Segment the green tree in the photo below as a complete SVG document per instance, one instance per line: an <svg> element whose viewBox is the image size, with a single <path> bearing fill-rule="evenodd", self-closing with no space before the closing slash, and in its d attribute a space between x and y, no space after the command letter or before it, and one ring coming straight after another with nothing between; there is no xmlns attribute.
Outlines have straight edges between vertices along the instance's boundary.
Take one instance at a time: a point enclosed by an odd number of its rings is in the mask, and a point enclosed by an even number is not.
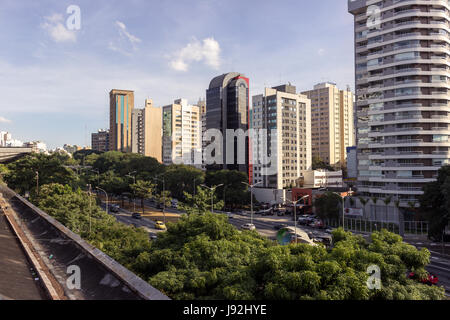
<svg viewBox="0 0 450 320"><path fill-rule="evenodd" d="M197 191L195 196L185 192L185 204L182 205L182 209L188 214L196 213L205 214L208 212L211 212L211 191L207 189L201 187L197 187ZM223 201L218 201L217 195L213 194L214 208L216 210L220 210L223 206Z"/></svg>
<svg viewBox="0 0 450 320"><path fill-rule="evenodd" d="M439 170L437 180L433 182L426 184L423 189L424 193L419 200L420 203L419 212L425 216L429 223L429 236L437 240L440 240L445 226L449 224L450 218L450 166L448 165L443 167Z"/></svg>
<svg viewBox="0 0 450 320"><path fill-rule="evenodd" d="M335 171L334 168L329 165L329 163L327 163L317 156L314 156L312 159L312 170L316 170L323 169L330 171Z"/></svg>
<svg viewBox="0 0 450 320"><path fill-rule="evenodd" d="M332 192L327 192L315 199L314 204L316 214L322 219L339 219L340 214L342 209L342 198L338 195Z"/></svg>
<svg viewBox="0 0 450 320"><path fill-rule="evenodd" d="M150 182L141 180L137 180L136 184L131 185L131 188L133 192L136 196L137 197L141 199L141 203L142 213L145 214L145 211L144 200L151 197L153 193L155 185Z"/></svg>

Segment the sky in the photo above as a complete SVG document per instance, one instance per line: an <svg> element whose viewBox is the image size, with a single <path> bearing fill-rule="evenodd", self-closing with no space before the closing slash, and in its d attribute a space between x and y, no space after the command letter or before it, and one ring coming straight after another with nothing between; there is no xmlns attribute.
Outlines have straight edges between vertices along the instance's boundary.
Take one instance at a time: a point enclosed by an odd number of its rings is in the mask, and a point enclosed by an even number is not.
<svg viewBox="0 0 450 320"><path fill-rule="evenodd" d="M347 0L126 0L69 0L0 0L0 131L10 131L15 139L26 141L42 140L51 148L61 147L65 144L90 145L90 135L98 129L109 127L109 90L114 89L135 90L135 108L143 107L146 98L151 98L156 106L168 105L178 98L187 98L192 105L205 96L210 80L217 75L229 72L241 72L250 78L250 95L262 94L263 88L291 82L300 91L311 89L314 84L326 81L335 82L342 90L348 85L354 88L353 20L347 9Z"/></svg>

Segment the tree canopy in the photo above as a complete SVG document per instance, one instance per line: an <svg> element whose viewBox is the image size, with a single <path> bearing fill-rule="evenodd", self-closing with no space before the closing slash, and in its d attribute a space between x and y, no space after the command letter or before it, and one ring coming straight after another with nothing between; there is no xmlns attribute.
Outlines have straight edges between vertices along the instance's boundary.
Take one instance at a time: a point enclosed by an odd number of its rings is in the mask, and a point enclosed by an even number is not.
<svg viewBox="0 0 450 320"><path fill-rule="evenodd" d="M438 173L437 181L426 184L423 189L424 193L420 198L420 206L419 211L426 217L429 222L429 235L437 240L441 240L442 235L444 228L450 223L450 166L448 165L441 168Z"/></svg>

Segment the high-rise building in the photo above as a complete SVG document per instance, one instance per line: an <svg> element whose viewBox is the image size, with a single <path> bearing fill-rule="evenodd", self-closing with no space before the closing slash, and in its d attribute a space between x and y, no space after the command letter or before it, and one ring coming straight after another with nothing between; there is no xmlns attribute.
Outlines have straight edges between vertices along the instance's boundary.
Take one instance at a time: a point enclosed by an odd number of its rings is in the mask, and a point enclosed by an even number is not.
<svg viewBox="0 0 450 320"><path fill-rule="evenodd" d="M249 110L249 79L242 74L235 72L231 72L214 78L210 83L209 87L206 92L206 130L216 129L221 131L223 136L222 147L222 153L223 163L212 166L218 168L243 171L248 174L249 170L248 138L246 138L245 145L245 161L238 161L239 141L230 142L230 146L234 145L234 161L227 161L227 140L226 129L236 130L240 129L246 132L249 128L248 114ZM240 164L238 162L246 162Z"/></svg>
<svg viewBox="0 0 450 320"><path fill-rule="evenodd" d="M151 99L146 99L144 108L140 109L134 109L132 113L132 152L141 154L145 156L156 158L159 162L162 162L162 115L161 108L154 107Z"/></svg>
<svg viewBox="0 0 450 320"><path fill-rule="evenodd" d="M449 22L450 18L448 1L397 1L393 0L373 1L348 1L349 12L354 15L357 136L358 186L359 193L366 196L384 198L392 196L394 200L399 200L400 208L407 208L412 202L417 204L417 199L423 192L422 188L426 183L435 181L438 169L443 165L449 163L450 156L449 127L450 121L449 90ZM372 204L371 212L372 218L380 219L380 211ZM396 220L396 210L392 210L393 220Z"/></svg>
<svg viewBox="0 0 450 320"><path fill-rule="evenodd" d="M346 147L355 145L353 110L353 93L348 89L340 91L334 83L322 83L314 86L313 90L303 92L311 101L311 125L312 157L318 157L325 162L336 168L340 168L346 164Z"/></svg>
<svg viewBox="0 0 450 320"><path fill-rule="evenodd" d="M105 152L109 151L110 144L109 140L110 138L110 134L109 130L99 129L97 133L92 133L91 138L91 146L92 150L101 151L101 152Z"/></svg>
<svg viewBox="0 0 450 320"><path fill-rule="evenodd" d="M178 164L194 165L200 169L202 165L201 151L202 149L202 142L201 135L202 131L201 112L201 108L197 106L189 105L186 99L177 99L173 104L162 107L162 128L163 134L162 143L163 163L168 165L173 163Z"/></svg>
<svg viewBox="0 0 450 320"><path fill-rule="evenodd" d="M272 88L266 88L264 94L253 96L252 101L252 129L258 132L251 141L253 164L253 183L258 184L258 187L264 187L278 189L301 185L301 178L304 172L311 169L312 162L311 151L311 124L310 101L305 95L296 93L296 87L291 85L284 85ZM275 163L271 162L269 166L275 169L275 173L267 171L265 157L274 159ZM261 135L260 129L267 129L267 135ZM271 135L272 130L276 130L276 136Z"/></svg>
<svg viewBox="0 0 450 320"><path fill-rule="evenodd" d="M132 135L131 116L134 106L134 91L112 89L110 93L110 150L114 151L131 152Z"/></svg>

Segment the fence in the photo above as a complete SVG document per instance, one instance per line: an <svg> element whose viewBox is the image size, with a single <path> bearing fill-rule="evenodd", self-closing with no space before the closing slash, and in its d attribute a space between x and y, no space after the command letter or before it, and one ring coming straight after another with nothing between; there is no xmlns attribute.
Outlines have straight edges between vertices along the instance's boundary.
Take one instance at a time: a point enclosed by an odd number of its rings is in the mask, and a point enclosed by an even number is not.
<svg viewBox="0 0 450 320"><path fill-rule="evenodd" d="M392 222L377 221L361 219L351 218L345 218L344 223L344 229L350 231L355 232L370 233L376 231L380 231L384 229L394 233L399 234L399 224ZM428 222L422 221L404 221L404 234L411 234L424 235L428 234ZM342 226L342 220L332 219L326 221L327 226L336 227Z"/></svg>

